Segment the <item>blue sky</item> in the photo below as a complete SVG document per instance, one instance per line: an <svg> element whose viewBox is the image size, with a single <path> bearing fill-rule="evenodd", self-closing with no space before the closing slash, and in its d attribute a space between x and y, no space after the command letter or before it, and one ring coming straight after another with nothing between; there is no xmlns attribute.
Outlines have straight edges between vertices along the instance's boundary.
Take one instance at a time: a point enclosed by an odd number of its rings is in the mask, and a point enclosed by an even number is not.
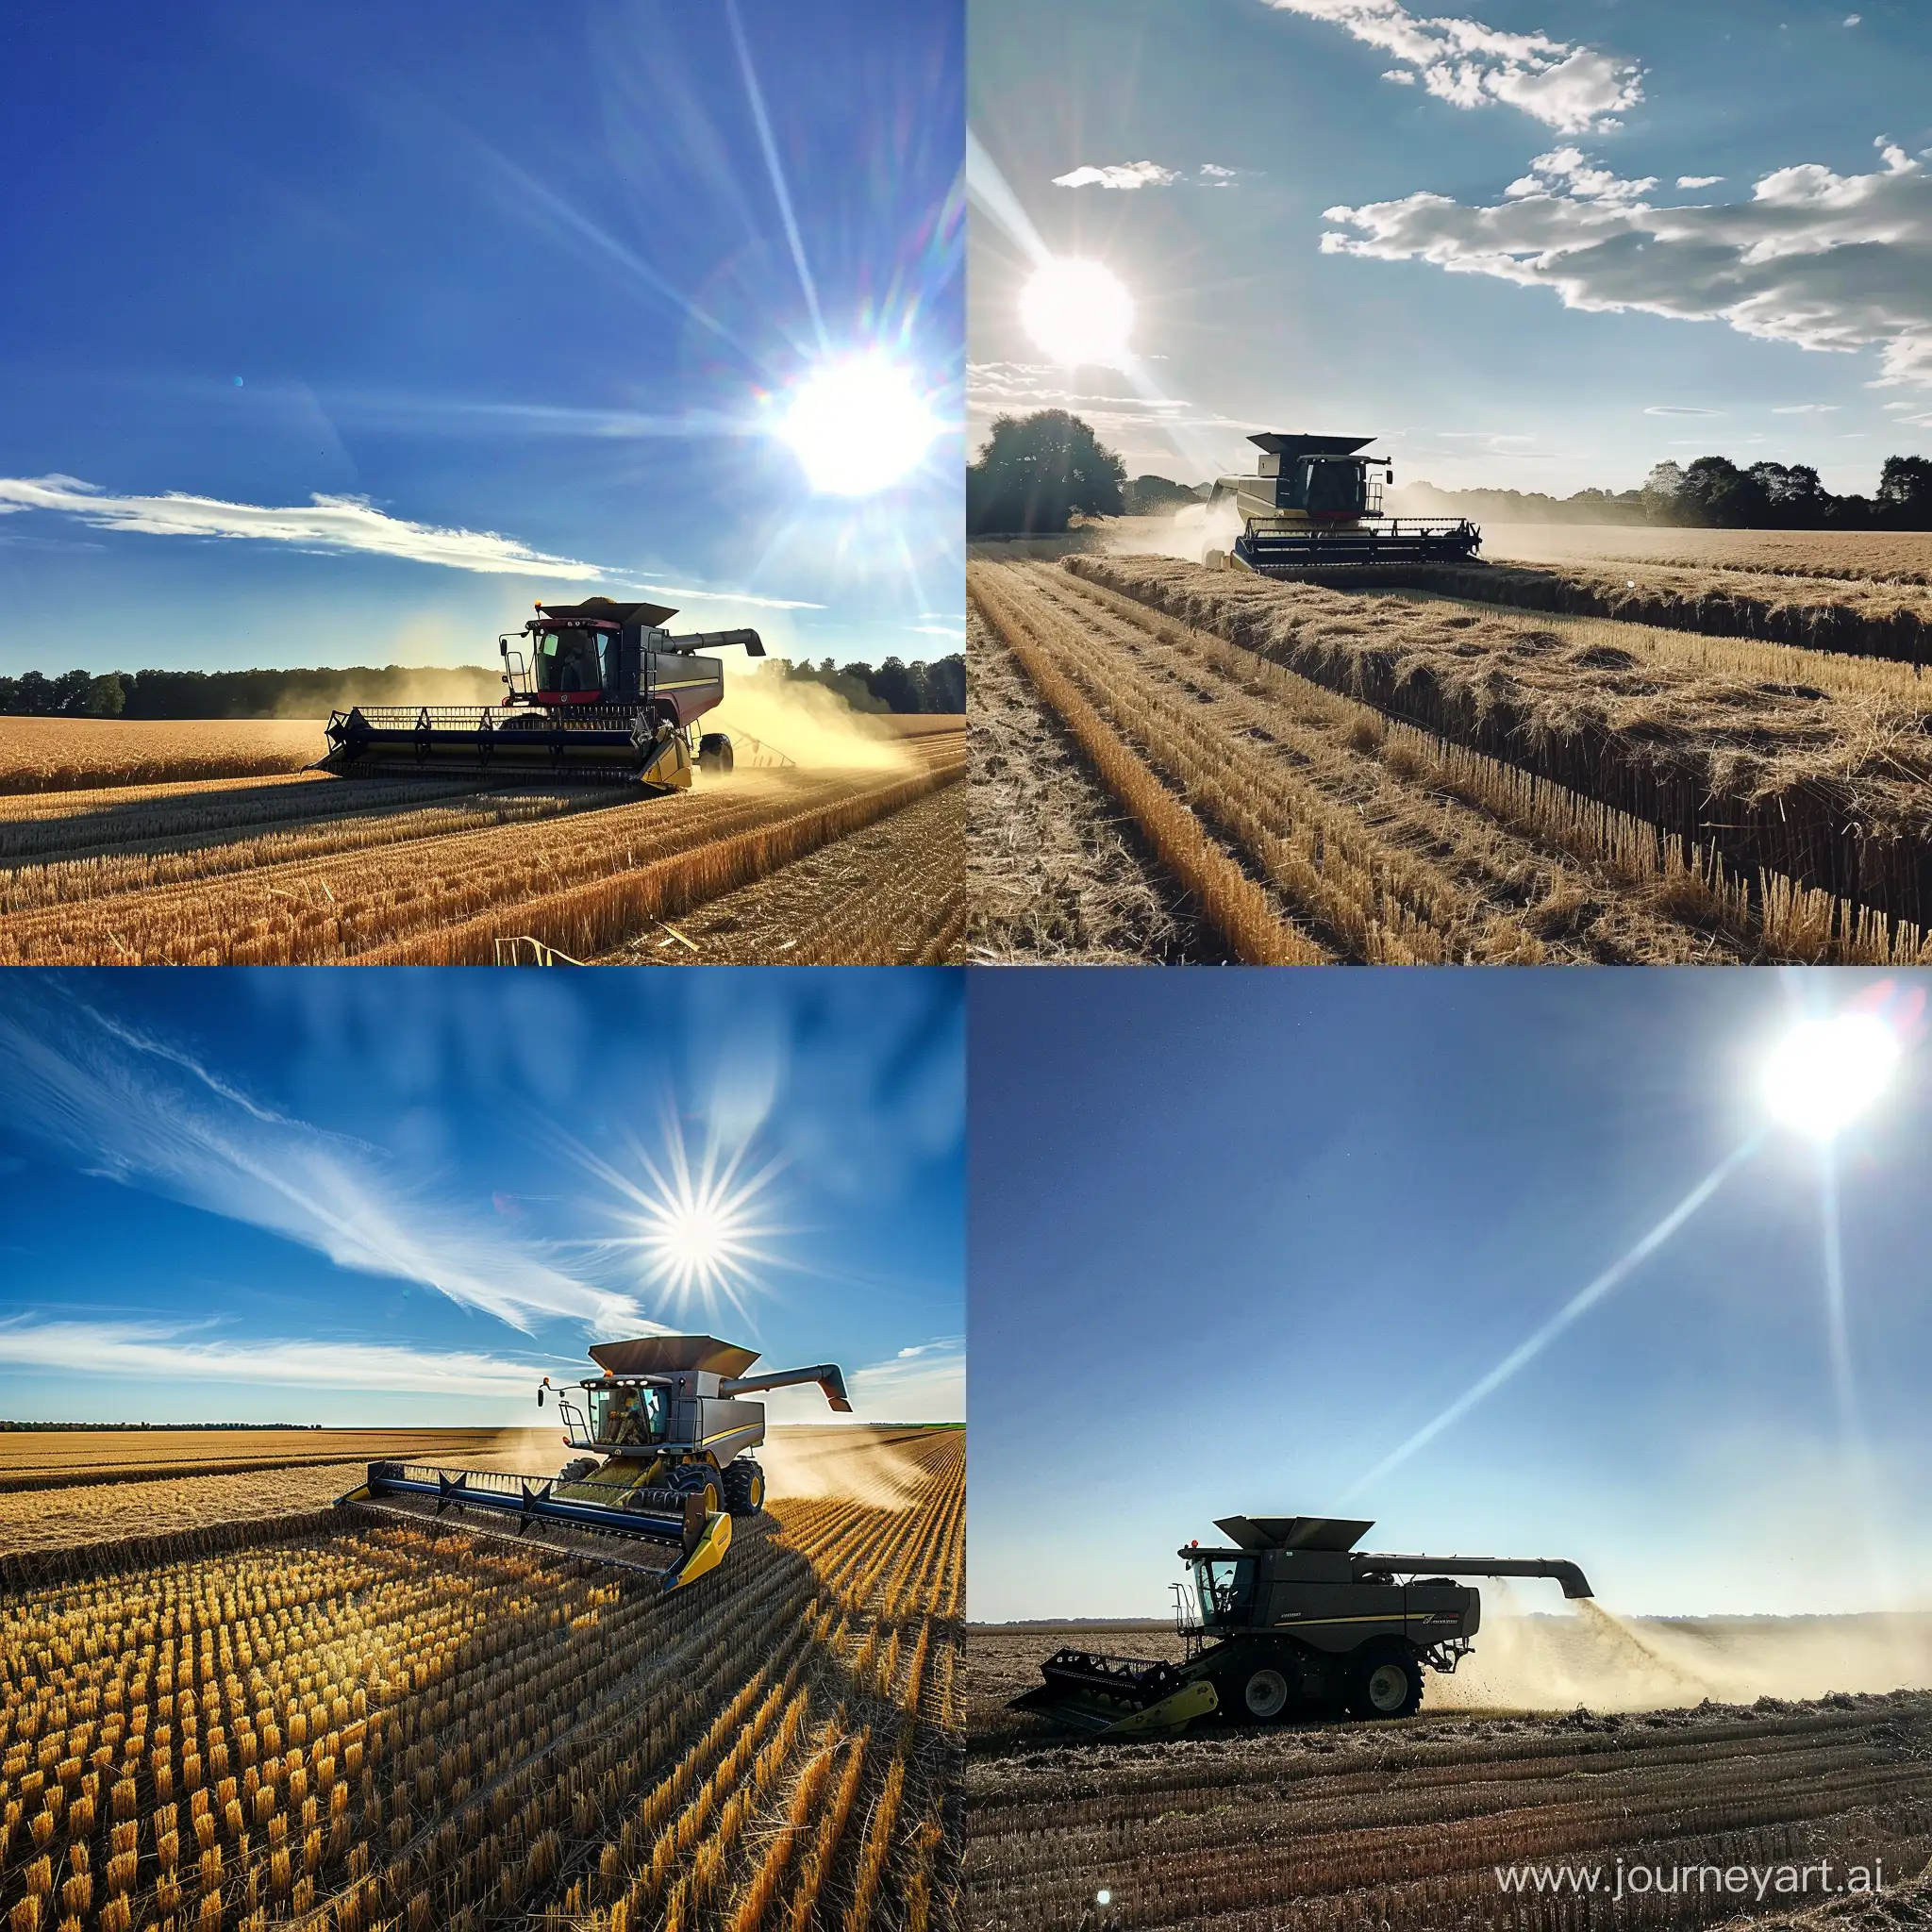
<svg viewBox="0 0 1932 1932"><path fill-rule="evenodd" d="M583 1369L592 1339L661 1330L713 1333L761 1350L774 1368L839 1360L862 1420L958 1420L963 1411L963 993L958 974L912 970L594 975L227 970L9 975L0 986L0 1171L10 1205L0 1251L0 1415L26 1419L534 1424L536 1378ZM678 1147L700 1178L709 1151L739 1255L722 1274L691 1279L686 1234L661 1239L654 1201L678 1201ZM774 1419L827 1420L817 1390L772 1397Z"/></svg>
<svg viewBox="0 0 1932 1932"><path fill-rule="evenodd" d="M958 0L591 4L380 7L364 0L292 12L213 0L156 11L113 0L104 7L23 15L10 25L0 262L0 670L495 661L495 635L542 597L661 585L692 628L752 622L791 651L874 659L957 649L960 628L961 23ZM936 432L904 480L865 496L814 493L797 451L774 431L813 373L867 354L892 369Z"/></svg>
<svg viewBox="0 0 1932 1932"><path fill-rule="evenodd" d="M1720 0L1474 0L1450 10L1383 0L1079 0L1047 10L1020 0L976 0L971 28L970 121L991 163L972 214L972 441L993 410L1072 403L1141 471L1195 479L1251 459L1243 436L1261 427L1379 434L1402 481L1554 491L1636 487L1654 462L1711 453L1815 464L1832 489L1872 491L1886 455L1932 452L1932 110L1923 83L1932 53L1932 15L1905 0L1735 5ZM1018 292L1031 268L1014 205L1050 253L1104 261L1135 297L1138 373L1048 366L1018 323Z"/></svg>
<svg viewBox="0 0 1932 1932"><path fill-rule="evenodd" d="M1628 1613L1820 1612L1932 1598L1932 1513L1922 1476L1932 1450L1924 1203L1932 1193L1932 1082L1909 1051L1877 1106L1838 1139L1845 1308L1857 1421L1848 1440L1831 1370L1817 1149L1779 1127L1642 1263L1502 1385L1404 1462L1388 1459L1639 1241L1764 1125L1760 1069L1795 1016L1874 996L1908 1016L1927 988L1859 973L1652 972L1624 974L975 974L971 991L971 1611L975 1618L1165 1614L1176 1547L1228 1513L1334 1513L1376 1519L1371 1548L1577 1559L1608 1607ZM1525 1585L1524 1607L1560 1607Z"/></svg>

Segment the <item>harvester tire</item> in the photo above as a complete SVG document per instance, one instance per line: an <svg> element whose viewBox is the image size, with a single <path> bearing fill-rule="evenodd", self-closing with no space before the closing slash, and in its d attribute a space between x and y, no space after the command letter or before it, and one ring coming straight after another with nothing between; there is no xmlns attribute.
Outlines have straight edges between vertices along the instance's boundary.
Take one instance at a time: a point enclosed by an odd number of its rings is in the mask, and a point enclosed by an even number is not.
<svg viewBox="0 0 1932 1932"><path fill-rule="evenodd" d="M565 1464L559 1472L557 1480L565 1483L577 1482L594 1474L601 1465L593 1457L577 1457Z"/></svg>
<svg viewBox="0 0 1932 1932"><path fill-rule="evenodd" d="M1412 1716L1420 1707L1423 1691L1422 1663L1412 1649L1404 1645L1389 1642L1367 1646L1351 1660L1348 1688L1348 1707L1352 1715L1363 1719L1394 1719Z"/></svg>
<svg viewBox="0 0 1932 1932"><path fill-rule="evenodd" d="M761 1510L765 1497L765 1476L760 1467L747 1458L739 1458L726 1465L724 1478L726 1506L732 1516L754 1517Z"/></svg>
<svg viewBox="0 0 1932 1932"><path fill-rule="evenodd" d="M1293 1699L1293 1689L1287 1674L1274 1663L1261 1663L1237 1676L1237 1697L1222 1701L1238 1716L1251 1723L1271 1724L1282 1720L1288 1713Z"/></svg>
<svg viewBox="0 0 1932 1932"><path fill-rule="evenodd" d="M680 1493L704 1493L707 1514L722 1513L724 1509L724 1488L717 1469L707 1464L687 1463L681 1465L673 1473L670 1487Z"/></svg>
<svg viewBox="0 0 1932 1932"><path fill-rule="evenodd" d="M735 760L730 739L723 733L708 733L700 738L698 762L701 770L719 774L728 774L733 771Z"/></svg>

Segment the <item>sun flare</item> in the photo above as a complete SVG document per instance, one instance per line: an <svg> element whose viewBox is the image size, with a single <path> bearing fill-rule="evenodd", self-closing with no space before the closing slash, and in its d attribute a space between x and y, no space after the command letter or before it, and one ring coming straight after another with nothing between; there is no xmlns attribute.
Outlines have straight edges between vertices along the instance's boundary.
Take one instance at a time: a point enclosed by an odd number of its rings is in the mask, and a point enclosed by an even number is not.
<svg viewBox="0 0 1932 1932"><path fill-rule="evenodd" d="M908 371L877 351L823 363L801 379L794 390L777 433L797 456L815 494L849 497L868 496L898 483L920 463L940 427Z"/></svg>
<svg viewBox="0 0 1932 1932"><path fill-rule="evenodd" d="M1846 1012L1828 1019L1802 1022L1778 1043L1765 1068L1763 1092L1767 1107L1781 1123L1819 1140L1829 1140L1876 1101L1888 1082L1900 1052L1897 1037L1882 1019L1869 1012Z"/></svg>
<svg viewBox="0 0 1932 1932"><path fill-rule="evenodd" d="M1123 369L1130 358L1129 341L1135 319L1135 305L1126 288L1112 272L1097 261L1071 258L1050 260L1034 274L1023 291L1020 304L1021 321L1037 346L1057 362L1069 366L1091 365Z"/></svg>

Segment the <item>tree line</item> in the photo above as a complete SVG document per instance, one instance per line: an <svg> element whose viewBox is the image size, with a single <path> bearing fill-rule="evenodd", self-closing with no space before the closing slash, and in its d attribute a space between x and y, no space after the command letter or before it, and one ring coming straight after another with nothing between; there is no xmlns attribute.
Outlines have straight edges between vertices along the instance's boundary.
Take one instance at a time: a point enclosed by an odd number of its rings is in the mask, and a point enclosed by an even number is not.
<svg viewBox="0 0 1932 1932"><path fill-rule="evenodd" d="M1895 456L1885 458L1874 494L1836 494L1824 489L1815 467L1761 460L1743 468L1723 456L1703 456L1686 465L1668 460L1654 466L1641 489L1621 491L1589 489L1566 498L1511 491L1451 491L1422 483L1404 492L1406 509L1438 508L1501 522L1593 522L1706 527L1902 530L1932 530L1932 458ZM1123 459L1100 441L1091 425L1060 408L997 417L967 474L968 533L1050 534L1064 531L1073 513L1110 516L1195 500L1196 491L1154 475L1126 480Z"/></svg>
<svg viewBox="0 0 1932 1932"><path fill-rule="evenodd" d="M162 720L315 717L357 704L491 704L501 696L501 674L480 667L422 668L391 666L380 668L257 670L217 672L149 670L95 674L77 669L53 676L34 669L15 676L0 675L0 714ZM966 664L962 654L929 662L889 657L880 665L788 662L785 675L827 684L860 709L884 712L964 711Z"/></svg>

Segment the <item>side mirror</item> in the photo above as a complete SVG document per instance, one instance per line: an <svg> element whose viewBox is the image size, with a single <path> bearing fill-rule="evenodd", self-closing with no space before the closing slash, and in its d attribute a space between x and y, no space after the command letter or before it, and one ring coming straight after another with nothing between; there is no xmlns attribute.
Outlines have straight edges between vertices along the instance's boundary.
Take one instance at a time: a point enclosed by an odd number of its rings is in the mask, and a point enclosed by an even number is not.
<svg viewBox="0 0 1932 1932"><path fill-rule="evenodd" d="M540 1409L544 1407L545 1393L545 1389L540 1385L537 1393L537 1403Z"/></svg>

